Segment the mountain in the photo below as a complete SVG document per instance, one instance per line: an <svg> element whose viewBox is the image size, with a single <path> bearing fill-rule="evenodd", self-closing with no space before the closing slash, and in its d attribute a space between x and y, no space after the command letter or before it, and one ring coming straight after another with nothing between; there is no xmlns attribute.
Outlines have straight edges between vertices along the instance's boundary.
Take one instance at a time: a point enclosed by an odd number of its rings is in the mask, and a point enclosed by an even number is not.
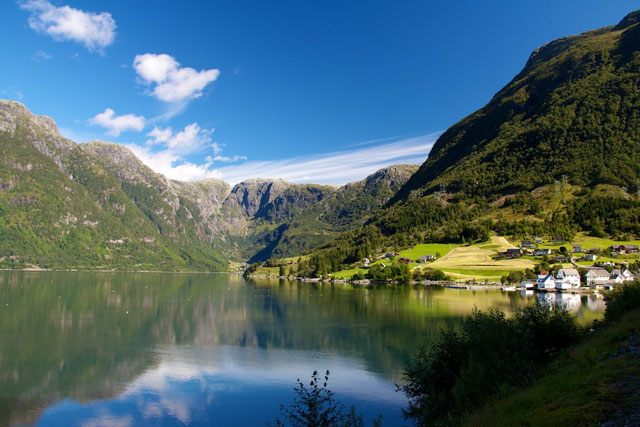
<svg viewBox="0 0 640 427"><path fill-rule="evenodd" d="M361 226L344 232L310 252L310 256L296 265L287 260L274 260L269 265L280 265L297 274L317 276L352 267L363 258L421 243L455 243L488 240L491 232L516 238L536 236L558 236L570 239L578 232L587 232L594 236L625 240L640 236L640 10L630 14L616 25L556 40L535 50L520 73L491 99L487 105L455 124L439 137L426 160L388 203Z"/></svg>
<svg viewBox="0 0 640 427"><path fill-rule="evenodd" d="M53 120L44 116L35 116L20 103L0 100L0 268L11 268L162 270L224 270L230 260L242 262L312 249L343 231L357 227L385 204L416 170L417 166L395 166L379 171L362 181L341 187L291 183L275 179L248 180L232 187L221 180L212 179L190 182L170 180L147 167L127 147L99 140L80 145L61 136Z"/></svg>
<svg viewBox="0 0 640 427"><path fill-rule="evenodd" d="M226 260L196 219L200 216L199 208L184 197L175 196L176 186L147 170L124 152L124 156L132 168L117 175L110 171L111 164L105 155L123 154L107 144L98 143L85 147L60 136L54 121L47 117L34 116L20 103L0 101L0 265L4 267L27 267L97 269L145 269L164 270L187 269L221 269L226 267ZM198 193L207 193L200 188Z"/></svg>
<svg viewBox="0 0 640 427"><path fill-rule="evenodd" d="M480 195L504 194L531 189L566 178L570 184L585 186L608 184L636 189L640 175L640 49L640 10L628 15L617 25L555 40L535 50L520 73L485 106L448 129L435 143L428 158L394 200L406 199L410 195L432 194L444 185L447 192Z"/></svg>

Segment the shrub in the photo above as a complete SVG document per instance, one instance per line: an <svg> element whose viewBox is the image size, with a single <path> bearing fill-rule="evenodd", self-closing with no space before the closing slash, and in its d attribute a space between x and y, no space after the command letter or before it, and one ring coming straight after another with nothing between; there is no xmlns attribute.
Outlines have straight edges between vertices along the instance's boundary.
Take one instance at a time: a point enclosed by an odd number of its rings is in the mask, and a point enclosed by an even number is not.
<svg viewBox="0 0 640 427"><path fill-rule="evenodd" d="M510 320L498 309L492 308L485 312L475 309L472 316L464 324L460 332L451 329L444 331L439 341L428 350L422 349L415 356L405 371L405 384L398 388L405 393L409 401L408 409L404 411L405 417L426 424L450 418L454 412L458 414L481 404L490 396L505 388L521 386L532 380L537 372L558 350L566 347L577 341L579 334L573 317L564 308L552 308L546 305L535 304L522 309Z"/></svg>
<svg viewBox="0 0 640 427"><path fill-rule="evenodd" d="M636 280L616 287L615 289L605 295L605 300L606 304L605 315L605 320L614 320L620 318L625 313L632 310L640 308L640 281Z"/></svg>

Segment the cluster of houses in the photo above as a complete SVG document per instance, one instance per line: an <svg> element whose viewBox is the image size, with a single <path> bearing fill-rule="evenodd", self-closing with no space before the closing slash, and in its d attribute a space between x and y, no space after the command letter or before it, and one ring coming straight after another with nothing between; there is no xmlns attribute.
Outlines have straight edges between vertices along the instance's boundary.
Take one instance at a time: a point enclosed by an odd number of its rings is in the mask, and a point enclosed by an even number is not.
<svg viewBox="0 0 640 427"><path fill-rule="evenodd" d="M514 248L498 253L498 257L510 259L517 258L523 256L533 256L537 257L544 256L548 256L552 254L552 250L547 248L537 248L542 242L541 238L537 238L533 241L529 240L523 240L518 248ZM588 261L596 261L598 253L603 251L599 248L592 248L585 251L580 244L572 244L572 253L583 253L581 260ZM608 248L611 255L622 255L639 253L640 251L637 245L619 244L621 245L613 245ZM557 256L553 258L553 262L568 262L569 258L562 256ZM554 239L553 244L562 243L559 237Z"/></svg>
<svg viewBox="0 0 640 427"><path fill-rule="evenodd" d="M640 279L640 274L634 275L630 270L621 268L615 269L610 273L603 268L599 267L589 268L585 276L586 282L585 287L583 287L581 277L578 271L572 268L562 269L554 276L552 272L542 271L536 279L528 279L521 282L520 287L524 289L535 289L543 291L566 291L584 289L601 290L612 290L618 284L633 280Z"/></svg>

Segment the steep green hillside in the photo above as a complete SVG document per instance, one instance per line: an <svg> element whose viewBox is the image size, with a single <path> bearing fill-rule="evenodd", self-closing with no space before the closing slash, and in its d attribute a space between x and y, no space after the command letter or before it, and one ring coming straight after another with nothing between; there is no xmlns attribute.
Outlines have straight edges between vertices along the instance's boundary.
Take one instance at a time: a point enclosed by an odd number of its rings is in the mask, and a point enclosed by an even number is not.
<svg viewBox="0 0 640 427"><path fill-rule="evenodd" d="M640 172L640 37L639 11L626 16L618 25L556 40L534 51L522 71L484 107L448 129L434 145L427 160L402 190L397 199L407 198L411 192L419 194L432 193L444 184L448 192L463 192L469 195L485 195L530 190L566 177L570 184L589 186L604 183L627 187L631 192L637 189Z"/></svg>
<svg viewBox="0 0 640 427"><path fill-rule="evenodd" d="M192 235L183 235L177 227L172 230L162 226L151 213L141 211L122 188L117 178L96 159L76 144L59 136L54 122L45 117L35 117L19 104L1 101L0 109L0 266L7 268L36 267L53 268L108 269L145 269L164 270L187 269L221 269L225 264L219 254Z"/></svg>

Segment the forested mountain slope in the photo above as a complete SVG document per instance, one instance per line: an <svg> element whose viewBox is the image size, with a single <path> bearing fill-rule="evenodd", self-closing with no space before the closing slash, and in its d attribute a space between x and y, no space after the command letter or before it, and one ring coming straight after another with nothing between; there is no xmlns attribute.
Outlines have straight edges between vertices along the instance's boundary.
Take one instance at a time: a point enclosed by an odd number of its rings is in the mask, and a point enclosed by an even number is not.
<svg viewBox="0 0 640 427"><path fill-rule="evenodd" d="M464 192L469 195L485 195L530 190L566 177L570 184L585 186L611 184L636 190L640 175L640 11L629 14L617 25L553 41L535 50L522 71L485 106L448 129L434 145L427 160L395 199L405 199L410 193L425 194L436 192L443 183L448 192Z"/></svg>
<svg viewBox="0 0 640 427"><path fill-rule="evenodd" d="M640 12L632 12L617 25L556 40L535 50L520 73L485 106L448 129L434 145L426 161L388 204L360 228L343 233L312 252L308 260L289 270L301 275L319 275L346 268L362 259L390 249L406 248L419 243L485 241L491 232L517 237L545 236L569 239L578 232L588 232L593 236L627 238L640 236Z"/></svg>

